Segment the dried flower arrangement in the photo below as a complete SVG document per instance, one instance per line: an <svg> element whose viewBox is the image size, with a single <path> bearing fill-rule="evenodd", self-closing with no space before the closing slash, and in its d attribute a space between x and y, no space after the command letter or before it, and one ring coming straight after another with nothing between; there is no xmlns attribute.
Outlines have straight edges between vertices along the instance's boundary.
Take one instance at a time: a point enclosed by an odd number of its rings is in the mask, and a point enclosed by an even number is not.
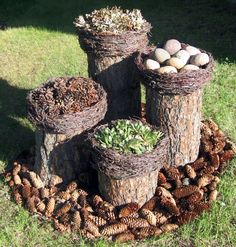
<svg viewBox="0 0 236 247"><path fill-rule="evenodd" d="M145 152L152 151L160 139L163 135L163 133L157 130L153 130L148 126L144 124L140 121L136 122L133 122L129 120L119 120L112 125L105 128L101 130L97 133L95 135L96 140L100 143L102 147L107 148L113 149L119 151L123 153L128 153L141 154Z"/></svg>
<svg viewBox="0 0 236 247"><path fill-rule="evenodd" d="M113 6L115 7L111 7L103 8L99 10L95 10L89 14L87 14L84 16L80 16L75 19L74 23L77 28L85 29L89 31L94 31L100 33L106 32L119 33L126 31L136 31L141 30L143 26L146 22L143 18L140 10L134 8L132 11L124 10L119 7Z"/></svg>

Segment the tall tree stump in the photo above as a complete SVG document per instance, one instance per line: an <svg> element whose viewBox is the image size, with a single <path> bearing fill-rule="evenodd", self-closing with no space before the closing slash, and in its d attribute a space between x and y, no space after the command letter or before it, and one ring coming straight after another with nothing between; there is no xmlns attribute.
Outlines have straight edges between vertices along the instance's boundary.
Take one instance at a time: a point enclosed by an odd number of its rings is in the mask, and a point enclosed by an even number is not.
<svg viewBox="0 0 236 247"><path fill-rule="evenodd" d="M146 87L146 118L148 123L156 126L166 133L169 139L168 158L168 165L179 166L195 161L198 156L200 143L200 136L201 114L203 87L212 79L213 67L213 56L205 51L200 49L202 53L207 53L209 57L209 63L199 68L198 70L175 73L166 73L162 74L157 71L147 69L144 64L145 59L149 57L153 50L154 49L150 48L149 54L140 54L136 57L135 62L140 73L140 78ZM187 45L182 43L182 50Z"/></svg>
<svg viewBox="0 0 236 247"><path fill-rule="evenodd" d="M102 85L107 92L108 102L108 110L105 119L106 121L137 116L140 116L141 112L141 95L140 84L137 75L137 70L134 64L134 54L138 51L144 51L149 43L147 34L150 31L151 25L147 23L140 31L125 31L121 34L105 33L98 33L78 28L77 26L77 31L81 48L87 53L88 63L88 70L89 76Z"/></svg>
<svg viewBox="0 0 236 247"><path fill-rule="evenodd" d="M101 86L90 79L80 77L76 78L72 77L64 77L62 78L53 78L29 93L27 98L28 108L28 118L37 126L36 133L36 149L35 170L45 185L53 185L59 182L68 182L79 177L81 173L89 170L90 168L88 160L90 153L85 149L87 133L85 132L99 123L104 118L107 108L106 94L104 90ZM60 95L55 102L61 102L72 98L72 93L76 94L77 97L81 97L82 104L78 101L69 102L71 107L76 105L77 112L48 116L46 113L51 106L52 115L58 108L58 103L54 105L54 99L50 98L54 95ZM85 107L81 108L86 101L93 102L93 97L96 97L96 101L92 104ZM81 92L76 88L81 84ZM91 95L87 98L89 91ZM64 96L62 92L68 94ZM48 105L46 100L50 100Z"/></svg>
<svg viewBox="0 0 236 247"><path fill-rule="evenodd" d="M105 199L115 205L121 205L132 202L136 202L142 205L152 197L153 197L157 185L158 173L165 163L166 163L168 142L168 138L164 136L160 139L152 151L141 153L143 154L124 153L108 148L103 148L94 136L97 133L104 128L111 125L117 121L112 121L111 123L99 126L95 128L89 139L92 150L91 157L92 165L98 172L99 191ZM152 126L149 126L153 129L157 129ZM131 120L137 122L140 120Z"/></svg>
<svg viewBox="0 0 236 247"><path fill-rule="evenodd" d="M200 142L201 111L202 101L202 89L199 89L192 93L185 95L168 95L162 94L156 91L151 88L147 87L146 96L146 117L147 121L151 124L159 127L163 132L167 133L169 140L169 148L168 153L169 153L167 161L169 165L175 166L184 165L191 162L195 161L198 157Z"/></svg>
<svg viewBox="0 0 236 247"><path fill-rule="evenodd" d="M156 170L144 175L123 179L116 179L112 178L101 172L98 172L99 191L107 201L112 203L114 206L121 205L132 202L136 202L142 205L154 196L157 185L158 177L158 170Z"/></svg>

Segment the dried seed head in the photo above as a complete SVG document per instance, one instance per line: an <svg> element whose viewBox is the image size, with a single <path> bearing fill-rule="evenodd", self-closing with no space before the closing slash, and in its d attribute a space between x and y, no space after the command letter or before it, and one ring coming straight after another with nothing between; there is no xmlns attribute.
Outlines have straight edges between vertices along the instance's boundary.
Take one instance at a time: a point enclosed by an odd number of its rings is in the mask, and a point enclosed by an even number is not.
<svg viewBox="0 0 236 247"><path fill-rule="evenodd" d="M139 240L154 236L155 229L153 228L155 227L145 227L137 229L136 229L133 231L135 235L136 239L141 239Z"/></svg>
<svg viewBox="0 0 236 247"><path fill-rule="evenodd" d="M21 193L23 198L26 199L30 197L31 197L31 186L25 185L23 187L22 185Z"/></svg>
<svg viewBox="0 0 236 247"><path fill-rule="evenodd" d="M32 196L39 197L39 193L40 194L38 189L34 187L33 188L32 186L31 191Z"/></svg>
<svg viewBox="0 0 236 247"><path fill-rule="evenodd" d="M177 198L179 199L180 198L186 197L192 194L197 191L199 191L199 188L197 186L193 185L188 185L190 186L186 186L179 188L178 188L173 191L173 195Z"/></svg>
<svg viewBox="0 0 236 247"><path fill-rule="evenodd" d="M85 220L84 225L84 229L88 231L94 235L95 237L99 237L102 235L99 233L99 229L90 219L86 219L88 220Z"/></svg>
<svg viewBox="0 0 236 247"><path fill-rule="evenodd" d="M212 191L216 189L217 187L217 183L218 182L215 181L211 182L208 186L209 190Z"/></svg>
<svg viewBox="0 0 236 247"><path fill-rule="evenodd" d="M112 224L108 226L106 226L101 230L101 234L105 236L109 236L116 235L120 233L122 233L126 231L128 227L126 224L122 223L114 223L116 224Z"/></svg>
<svg viewBox="0 0 236 247"><path fill-rule="evenodd" d="M94 207L97 207L101 202L102 204L103 200L99 195L95 195L92 200L92 203Z"/></svg>
<svg viewBox="0 0 236 247"><path fill-rule="evenodd" d="M136 203L132 202L127 204L122 208L121 209L119 213L119 218L126 217L138 211L139 207L138 203Z"/></svg>
<svg viewBox="0 0 236 247"><path fill-rule="evenodd" d="M88 205L87 199L85 195L81 194L78 198L78 203L79 203L81 207L87 207Z"/></svg>
<svg viewBox="0 0 236 247"><path fill-rule="evenodd" d="M57 196L58 198L66 200L66 201L70 199L71 197L70 193L67 191L61 191L57 193Z"/></svg>
<svg viewBox="0 0 236 247"><path fill-rule="evenodd" d="M185 168L187 176L192 179L195 179L196 175L196 173L193 167L189 165L186 165Z"/></svg>
<svg viewBox="0 0 236 247"><path fill-rule="evenodd" d="M201 171L199 174L200 176L209 174L213 174L215 171L215 167L212 166L208 166L206 167L202 170Z"/></svg>
<svg viewBox="0 0 236 247"><path fill-rule="evenodd" d="M51 216L51 215L53 212L55 208L55 200L52 196L48 201L48 202L46 206L46 210L45 215L47 216Z"/></svg>
<svg viewBox="0 0 236 247"><path fill-rule="evenodd" d="M205 162L203 157L202 157L198 159L194 162L189 165L196 171L201 169L205 167L206 165L207 167L207 162Z"/></svg>
<svg viewBox="0 0 236 247"><path fill-rule="evenodd" d="M119 243L122 243L134 240L135 238L134 234L133 234L129 232L123 232L125 233L121 233L115 236L114 240Z"/></svg>
<svg viewBox="0 0 236 247"><path fill-rule="evenodd" d="M148 209L152 211L155 209L159 200L160 199L156 196L153 197L142 206L142 209Z"/></svg>
<svg viewBox="0 0 236 247"><path fill-rule="evenodd" d="M34 172L30 171L32 172L29 172L29 176L32 183L34 187L39 188L37 189L44 187L44 185L42 181L38 175Z"/></svg>
<svg viewBox="0 0 236 247"><path fill-rule="evenodd" d="M17 165L14 165L12 172L13 177L14 176L19 174L17 173L19 173L21 169L21 165L19 164L15 164Z"/></svg>
<svg viewBox="0 0 236 247"><path fill-rule="evenodd" d="M35 201L35 197L29 197L28 199L27 197L26 205L30 213L35 213L37 211L36 208Z"/></svg>
<svg viewBox="0 0 236 247"><path fill-rule="evenodd" d="M176 223L179 225L182 225L188 223L196 218L199 215L195 212L185 212L183 213L177 217Z"/></svg>
<svg viewBox="0 0 236 247"><path fill-rule="evenodd" d="M94 224L98 226L98 227L103 226L107 224L107 221L101 217L92 215L89 215L89 218Z"/></svg>
<svg viewBox="0 0 236 247"><path fill-rule="evenodd" d="M71 202L72 202L76 203L80 195L78 191L76 190L72 192L71 195L71 199L70 197Z"/></svg>
<svg viewBox="0 0 236 247"><path fill-rule="evenodd" d="M50 180L49 185L50 186L52 187L62 183L63 181L63 180L60 176L54 175L53 174Z"/></svg>
<svg viewBox="0 0 236 247"><path fill-rule="evenodd" d="M40 191L41 200L42 199L44 199L49 197L49 189L47 188L40 188L39 192Z"/></svg>
<svg viewBox="0 0 236 247"><path fill-rule="evenodd" d="M218 193L218 191L216 190L212 190L214 191L211 191L208 198L210 203L214 201L216 201Z"/></svg>
<svg viewBox="0 0 236 247"><path fill-rule="evenodd" d="M66 192L67 190L70 194L71 193L77 189L77 183L74 181L73 181L70 183L69 184L66 188Z"/></svg>
<svg viewBox="0 0 236 247"><path fill-rule="evenodd" d="M161 229L164 233L173 231L177 229L178 229L179 226L176 224L166 224L162 226L161 225Z"/></svg>
<svg viewBox="0 0 236 247"><path fill-rule="evenodd" d="M81 224L81 219L80 212L79 211L75 211L73 214L72 219L72 221L77 228L80 228Z"/></svg>
<svg viewBox="0 0 236 247"><path fill-rule="evenodd" d="M178 169L174 167L170 167L166 169L166 173L168 178L171 180L175 180L180 178L180 174Z"/></svg>
<svg viewBox="0 0 236 247"><path fill-rule="evenodd" d="M216 182L218 184L220 182L220 178L216 176L214 178L214 182Z"/></svg>
<svg viewBox="0 0 236 247"><path fill-rule="evenodd" d="M59 223L59 221L58 220L54 220L54 225L55 229L59 231L60 232L70 232L70 226L69 225L67 226L63 225L65 224Z"/></svg>
<svg viewBox="0 0 236 247"><path fill-rule="evenodd" d="M58 190L58 188L54 186L52 187L50 187L49 190L49 196L53 196Z"/></svg>
<svg viewBox="0 0 236 247"><path fill-rule="evenodd" d="M168 217L162 212L154 211L153 214L155 215L156 219L157 225L161 225L165 223L166 221L167 223Z"/></svg>
<svg viewBox="0 0 236 247"><path fill-rule="evenodd" d="M22 183L21 179L19 175L14 175L13 178L15 185L20 185Z"/></svg>
<svg viewBox="0 0 236 247"><path fill-rule="evenodd" d="M67 213L63 214L63 215L59 217L59 222L64 224L65 225L71 224L70 223L71 219L70 214Z"/></svg>
<svg viewBox="0 0 236 247"><path fill-rule="evenodd" d="M22 184L27 186L31 186L31 185L30 181L26 178L22 178Z"/></svg>
<svg viewBox="0 0 236 247"><path fill-rule="evenodd" d="M65 203L61 208L57 210L56 214L56 218L57 217L63 216L61 215L68 213L71 208L71 204L69 203Z"/></svg>
<svg viewBox="0 0 236 247"><path fill-rule="evenodd" d="M209 174L205 175L202 176L202 178L201 176L197 182L199 188L205 187L205 186L209 184L214 180L214 176Z"/></svg>
<svg viewBox="0 0 236 247"><path fill-rule="evenodd" d="M147 220L146 219L138 218L137 219L129 217L123 217L125 218L121 218L121 222L127 225L128 227L133 228L137 228L148 227L150 226Z"/></svg>
<svg viewBox="0 0 236 247"><path fill-rule="evenodd" d="M42 213L44 213L45 209L46 209L46 205L41 201L36 205L37 211L38 211Z"/></svg>
<svg viewBox="0 0 236 247"><path fill-rule="evenodd" d="M166 183L167 181L167 180L165 176L162 172L158 172L158 185L161 185Z"/></svg>
<svg viewBox="0 0 236 247"><path fill-rule="evenodd" d="M163 187L159 187L161 186L157 187L156 192L155 194L160 197L172 198L173 196L172 195L168 190Z"/></svg>
<svg viewBox="0 0 236 247"><path fill-rule="evenodd" d="M204 211L209 209L210 208L210 204L208 203L202 202L198 202L196 203L190 204L189 206L189 210L196 212L198 214L200 214Z"/></svg>
<svg viewBox="0 0 236 247"><path fill-rule="evenodd" d="M220 155L220 162L221 164L232 159L234 155L235 154L233 150L227 150L223 152L224 153Z"/></svg>
<svg viewBox="0 0 236 247"><path fill-rule="evenodd" d="M193 194L188 197L186 201L188 202L186 203L192 204L190 203L195 203L201 201L203 198L204 192L200 190L193 193Z"/></svg>
<svg viewBox="0 0 236 247"><path fill-rule="evenodd" d="M153 226L156 226L157 222L156 216L153 214L153 212L147 209L142 209L140 212L141 216L148 221L149 224Z"/></svg>
<svg viewBox="0 0 236 247"><path fill-rule="evenodd" d="M13 196L16 203L20 205L21 203L22 205L22 197L18 190L14 190L13 192Z"/></svg>
<svg viewBox="0 0 236 247"><path fill-rule="evenodd" d="M172 184L168 182L165 183L161 185L161 186L166 189L168 190L172 189ZM176 180L175 179L175 181L176 181Z"/></svg>
<svg viewBox="0 0 236 247"><path fill-rule="evenodd" d="M16 185L15 184L14 180L10 180L8 183L9 187L12 188Z"/></svg>
<svg viewBox="0 0 236 247"><path fill-rule="evenodd" d="M162 207L163 207L168 210L168 212L174 215L179 215L180 212L178 207L173 202L167 198L163 197L165 198L162 198L160 203Z"/></svg>

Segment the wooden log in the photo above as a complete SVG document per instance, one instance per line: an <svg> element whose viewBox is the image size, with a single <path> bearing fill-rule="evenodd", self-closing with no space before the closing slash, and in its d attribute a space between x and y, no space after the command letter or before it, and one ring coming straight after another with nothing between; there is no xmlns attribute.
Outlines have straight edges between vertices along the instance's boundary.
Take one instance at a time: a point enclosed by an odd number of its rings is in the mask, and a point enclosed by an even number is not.
<svg viewBox="0 0 236 247"><path fill-rule="evenodd" d="M132 202L137 202L141 206L151 198L154 196L156 187L157 187L158 169L148 174L138 177L134 177L126 179L116 179L108 177L107 175L101 172L98 172L99 189L101 194L106 200L114 205L121 205Z"/></svg>
<svg viewBox="0 0 236 247"><path fill-rule="evenodd" d="M158 127L168 135L170 143L168 153L168 164L174 166L178 166L187 164L196 160L198 156L200 143L201 108L202 104L202 88L186 95L162 94L155 90L147 86L146 91L146 114L147 122Z"/></svg>
<svg viewBox="0 0 236 247"><path fill-rule="evenodd" d="M84 170L88 169L87 162L83 162L81 153L82 143L83 136L77 135L69 139L63 134L56 134L50 133L45 130L41 129L36 129L36 151L35 170L42 180L45 185L49 185L54 183L56 175L62 178L64 182L68 182L72 180L77 178L79 173Z"/></svg>
<svg viewBox="0 0 236 247"><path fill-rule="evenodd" d="M107 93L108 106L108 110L104 120L108 121L118 119L131 117L140 116L141 112L141 97L140 84L137 78L137 69L133 61L134 59L132 55L112 56L97 56L93 53L88 53L88 70L89 76L102 85Z"/></svg>

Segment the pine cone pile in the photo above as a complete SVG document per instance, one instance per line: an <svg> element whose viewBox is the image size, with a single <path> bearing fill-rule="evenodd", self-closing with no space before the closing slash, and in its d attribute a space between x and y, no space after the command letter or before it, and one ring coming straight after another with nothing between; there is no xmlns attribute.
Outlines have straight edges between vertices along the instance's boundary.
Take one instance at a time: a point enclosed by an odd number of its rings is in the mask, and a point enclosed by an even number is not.
<svg viewBox="0 0 236 247"><path fill-rule="evenodd" d="M5 174L5 178L12 190L12 194L15 201L28 209L30 213L39 215L43 219L51 219L54 223L55 228L62 232L67 232L76 231L87 238L91 239L100 238L111 239L119 242L123 242L157 236L166 232L175 231L178 227L195 219L205 211L209 210L212 202L216 200L218 194L217 187L220 180L220 176L226 168L226 162L232 159L235 153L235 146L228 140L213 121L202 121L200 154L198 159L194 162L178 168L172 167L163 168L159 173L158 178L158 185L154 197L143 205L139 205L134 202L128 204L121 207L116 207L105 201L97 194L92 194L81 188L79 181L73 181L66 185L59 179L57 183L49 187L43 187L40 178L24 163L19 161L14 163L13 169Z"/></svg>

